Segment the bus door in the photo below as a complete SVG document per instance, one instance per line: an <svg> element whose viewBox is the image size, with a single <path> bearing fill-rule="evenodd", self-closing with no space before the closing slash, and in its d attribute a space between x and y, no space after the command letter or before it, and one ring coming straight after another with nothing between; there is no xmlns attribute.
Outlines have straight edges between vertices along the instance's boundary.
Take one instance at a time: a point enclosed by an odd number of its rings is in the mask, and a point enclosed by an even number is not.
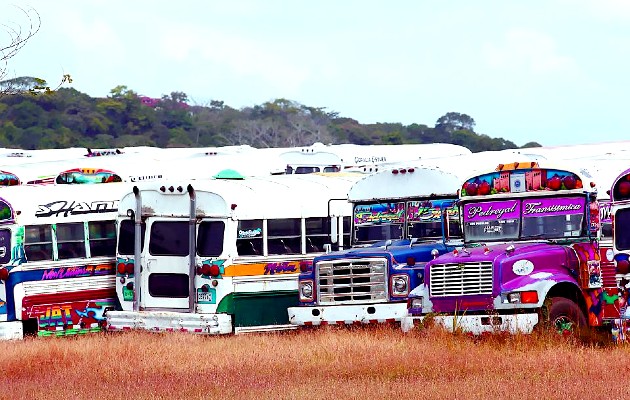
<svg viewBox="0 0 630 400"><path fill-rule="evenodd" d="M159 219L148 217L146 221L146 241L142 256L143 270L141 274L140 295L140 307L144 309L169 309L179 311L187 311L190 307L189 296L191 285L190 267L191 263L189 233L189 219L163 218Z"/></svg>

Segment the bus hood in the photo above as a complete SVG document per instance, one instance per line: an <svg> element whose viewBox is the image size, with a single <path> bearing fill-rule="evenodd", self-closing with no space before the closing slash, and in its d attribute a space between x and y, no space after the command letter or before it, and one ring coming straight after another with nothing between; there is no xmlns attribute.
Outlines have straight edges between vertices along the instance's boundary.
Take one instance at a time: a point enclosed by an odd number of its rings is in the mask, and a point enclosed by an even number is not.
<svg viewBox="0 0 630 400"><path fill-rule="evenodd" d="M412 246L406 245L397 245L386 247L372 247L357 248L333 252L316 257L313 262L352 258L378 257L379 256L393 257L394 261L399 264L406 263L409 257L415 258L415 261L426 262L433 259L432 252L435 249L441 254L454 250L455 246L451 245L446 245L441 241L429 243L417 243Z"/></svg>
<svg viewBox="0 0 630 400"><path fill-rule="evenodd" d="M464 247L443 255L434 260L431 264L440 263L438 264L453 263L484 262L493 262L496 260L510 258L516 258L520 259L532 257L538 258L539 256L550 257L549 251L556 247L564 255L564 246L553 244L546 242L528 242L526 243L507 243L487 245L483 245L476 247Z"/></svg>

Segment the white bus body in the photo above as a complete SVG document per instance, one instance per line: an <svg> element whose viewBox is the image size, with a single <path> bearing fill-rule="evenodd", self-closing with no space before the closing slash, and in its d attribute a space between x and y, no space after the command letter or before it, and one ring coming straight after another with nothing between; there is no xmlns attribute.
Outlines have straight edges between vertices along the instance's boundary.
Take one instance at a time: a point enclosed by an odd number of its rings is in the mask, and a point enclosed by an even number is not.
<svg viewBox="0 0 630 400"><path fill-rule="evenodd" d="M0 189L0 339L21 338L24 333L36 333L40 335L61 335L100 330L104 320L103 315L106 309L115 308L115 223L119 198L130 189L121 182L86 186L81 185L51 186L38 186L24 185Z"/></svg>
<svg viewBox="0 0 630 400"><path fill-rule="evenodd" d="M117 271L116 290L123 311L107 312L107 329L112 330L140 329L153 330L179 330L209 334L282 329L289 328L287 308L297 304L297 277L301 268L328 247L340 249L349 244L349 231L351 208L346 198L348 189L362 174L330 174L286 175L237 179L214 179L206 181L188 181L150 182L136 187L121 199L118 219L120 235L117 252Z"/></svg>

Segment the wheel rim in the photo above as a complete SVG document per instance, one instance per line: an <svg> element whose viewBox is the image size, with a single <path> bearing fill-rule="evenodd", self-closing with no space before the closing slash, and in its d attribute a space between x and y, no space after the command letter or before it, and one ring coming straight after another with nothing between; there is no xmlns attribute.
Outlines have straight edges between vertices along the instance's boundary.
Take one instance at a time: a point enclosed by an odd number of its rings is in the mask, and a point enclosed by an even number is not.
<svg viewBox="0 0 630 400"><path fill-rule="evenodd" d="M556 330L556 332L564 336L570 335L574 332L575 328L575 324L573 320L566 316L559 316L553 321L553 325Z"/></svg>

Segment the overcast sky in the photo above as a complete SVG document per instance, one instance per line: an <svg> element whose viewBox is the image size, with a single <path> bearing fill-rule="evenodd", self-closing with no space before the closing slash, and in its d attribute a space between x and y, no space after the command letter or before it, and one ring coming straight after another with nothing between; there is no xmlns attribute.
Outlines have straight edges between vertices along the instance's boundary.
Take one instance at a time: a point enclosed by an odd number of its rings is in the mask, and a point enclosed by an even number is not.
<svg viewBox="0 0 630 400"><path fill-rule="evenodd" d="M46 79L52 87L66 73L73 77L72 87L93 97L106 97L116 85L123 85L140 94L157 98L175 91L185 92L193 104L203 105L218 99L237 109L284 97L308 106L322 107L365 124L379 122L434 125L437 119L448 112L466 113L476 121L475 132L495 137L502 137L521 145L533 140L547 146L630 139L627 127L630 62L630 1L624 0L435 0L383 1L361 0L228 0L186 0L174 1L114 0L100 1L0 0L0 22L13 26L29 22L14 6L36 9L42 21L41 30L8 64L10 76L34 76ZM8 39L0 36L0 48Z"/></svg>

